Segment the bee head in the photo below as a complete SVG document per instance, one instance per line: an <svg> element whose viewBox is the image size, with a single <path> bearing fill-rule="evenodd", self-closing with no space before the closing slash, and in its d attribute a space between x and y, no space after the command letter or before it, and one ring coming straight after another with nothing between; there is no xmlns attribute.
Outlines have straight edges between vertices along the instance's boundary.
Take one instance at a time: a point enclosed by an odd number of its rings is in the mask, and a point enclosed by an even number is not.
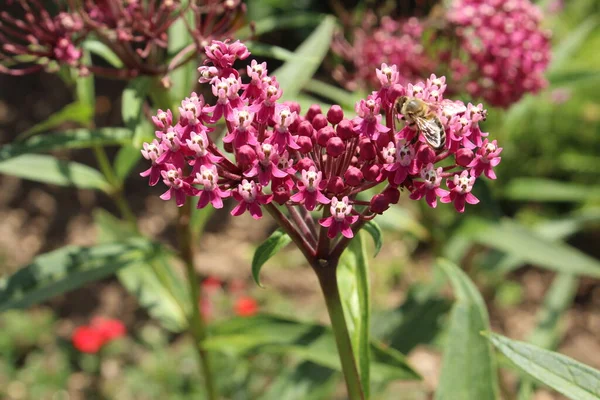
<svg viewBox="0 0 600 400"><path fill-rule="evenodd" d="M395 101L394 106L394 110L398 116L398 114L402 114L402 110L404 105L408 100L409 99L405 96L399 96Z"/></svg>

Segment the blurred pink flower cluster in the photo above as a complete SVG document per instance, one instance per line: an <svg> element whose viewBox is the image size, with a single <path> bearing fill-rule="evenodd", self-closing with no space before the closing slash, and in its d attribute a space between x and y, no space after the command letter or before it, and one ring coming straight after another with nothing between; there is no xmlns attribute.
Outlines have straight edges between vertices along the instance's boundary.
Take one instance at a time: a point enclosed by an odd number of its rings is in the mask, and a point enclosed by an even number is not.
<svg viewBox="0 0 600 400"><path fill-rule="evenodd" d="M162 76L192 58L213 39L230 37L236 26L236 20L246 12L241 0L215 0L182 2L178 0L159 1L117 0L51 1L53 7L40 0L8 0L12 7L0 13L0 59L5 65L0 65L0 72L16 76L65 65L79 68L82 75L90 72L115 78L130 78L140 75ZM168 60L162 57L168 44L169 28L189 10L194 16L193 23L185 22L194 41ZM116 68L85 64L82 60L83 42L89 38L110 49L122 63L122 67ZM54 16L48 10L54 8L60 11Z"/></svg>
<svg viewBox="0 0 600 400"><path fill-rule="evenodd" d="M334 72L334 77L351 91L361 86L374 89L375 75L372 71L383 62L397 65L400 73L400 82L413 81L427 76L431 71L443 73L448 76L448 92L452 94L467 93L474 98L478 98L494 106L507 107L519 100L525 93L535 93L546 86L544 74L550 59L550 34L541 28L542 14L539 8L527 0L453 0L442 15L420 20L413 18L407 20L391 21L389 17L383 17L377 26L373 16L368 15L362 26L350 33L353 37L352 44L341 37L337 37L332 46L333 51L352 64L351 72L339 66Z"/></svg>
<svg viewBox="0 0 600 400"><path fill-rule="evenodd" d="M482 105L465 104L444 99L445 78L432 75L423 83L401 85L397 67L383 64L376 74L381 88L356 104L354 117L346 117L341 107L334 105L325 113L314 104L303 114L296 102L281 102L282 91L276 77L268 75L267 64L253 61L247 66L245 82L233 65L235 60L247 58L250 54L242 42L214 42L205 48L207 60L200 68L200 82L210 86L215 102L211 105L194 92L180 103L178 119L174 119L171 110L159 110L153 120L156 127L156 139L143 145L142 155L152 164L143 174L154 186L161 180L167 189L160 198L167 200L174 198L179 207L190 197L198 197L197 207L202 208L210 204L216 208L223 208L225 198L233 198L235 206L230 213L236 217L247 212L255 219L262 218L264 208L275 214L274 203L286 206L294 224L307 235L307 246L316 246L316 230L310 212L323 206L328 212L317 222L327 229L330 238L340 235L350 238L359 226L399 201L401 189L409 190L411 199L425 198L430 207L436 207L438 197L444 202L453 202L459 212L464 211L465 203L478 203L471 190L476 179L482 175L495 179L493 168L499 163L501 150L478 125L487 115ZM412 125L395 130L394 103L399 96L421 99L440 122L447 138L442 149L435 151ZM226 127L221 147L211 137L220 125ZM447 189L440 187L445 180Z"/></svg>
<svg viewBox="0 0 600 400"><path fill-rule="evenodd" d="M543 74L548 65L550 57L550 33L541 29L542 14L540 9L527 0L454 0L447 16L449 21L455 28L455 32L460 41L461 50L468 55L468 61L463 62L458 58L451 60L451 65L453 80L464 84L466 89L472 96L484 99L494 105L506 107L517 101L526 93L535 93L547 85Z"/></svg>

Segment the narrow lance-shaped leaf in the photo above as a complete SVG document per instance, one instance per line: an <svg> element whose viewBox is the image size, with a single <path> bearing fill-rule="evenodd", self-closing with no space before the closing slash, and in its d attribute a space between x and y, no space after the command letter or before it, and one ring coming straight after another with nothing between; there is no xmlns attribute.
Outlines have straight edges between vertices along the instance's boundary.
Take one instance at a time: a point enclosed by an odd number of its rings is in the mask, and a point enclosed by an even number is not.
<svg viewBox="0 0 600 400"><path fill-rule="evenodd" d="M457 299L451 313L447 342L444 351L442 369L439 386L436 392L436 400L497 400L498 389L496 364L491 346L484 337L480 336L481 331L489 330L489 320L485 304L478 290L465 273L457 266L447 260L438 260L436 265L444 271L451 283Z"/></svg>
<svg viewBox="0 0 600 400"><path fill-rule="evenodd" d="M534 378L547 385L564 395L574 400L600 400L600 371L594 369L561 354L540 348L530 344L513 340L490 332L487 336L492 344L519 368Z"/></svg>
<svg viewBox="0 0 600 400"><path fill-rule="evenodd" d="M377 223L373 220L367 222L364 226L365 231L369 233L373 239L375 245L375 249L374 256L375 258L382 248L383 242L383 233L381 229Z"/></svg>
<svg viewBox="0 0 600 400"><path fill-rule="evenodd" d="M101 173L94 169L85 165L79 163L61 160L49 155L26 154L1 162L0 163L0 173L14 176L35 181L64 186L73 186L84 189L90 189L109 190L109 185Z"/></svg>
<svg viewBox="0 0 600 400"><path fill-rule="evenodd" d="M0 281L0 311L12 308L25 308L97 280L102 279L137 261L152 258L155 254L157 248L147 240L132 239L122 241L121 243L105 244L92 247L68 246L52 252L39 256L30 264L24 267L12 275Z"/></svg>
<svg viewBox="0 0 600 400"><path fill-rule="evenodd" d="M101 57L110 64L114 67L119 69L123 67L123 63L120 59L107 45L102 42L98 40L92 39L86 39L82 45L83 48L91 53Z"/></svg>
<svg viewBox="0 0 600 400"><path fill-rule="evenodd" d="M255 251L252 262L252 274L257 285L262 286L260 282L260 272L263 265L281 249L291 242L291 238L284 232L280 228L271 234Z"/></svg>
<svg viewBox="0 0 600 400"><path fill-rule="evenodd" d="M317 28L296 50L293 57L272 74L277 77L279 84L285 89L281 100L292 100L312 77L317 70L329 50L335 24L335 20L331 17L326 17Z"/></svg>
<svg viewBox="0 0 600 400"><path fill-rule="evenodd" d="M86 148L98 145L104 146L128 143L131 139L132 133L129 129L116 127L117 128L75 129L35 136L24 141L11 143L4 146L0 147L0 162L23 154L41 152L46 152L61 149L69 149Z"/></svg>
<svg viewBox="0 0 600 400"><path fill-rule="evenodd" d="M17 140L23 140L35 135L58 127L67 122L77 123L77 124L86 126L93 120L94 110L89 104L80 101L68 104L58 111L49 116L47 119L35 125L17 136Z"/></svg>
<svg viewBox="0 0 600 400"><path fill-rule="evenodd" d="M349 332L365 396L369 399L370 389L370 283L365 245L361 235L357 234L352 240L342 256L337 271L337 276L340 295Z"/></svg>

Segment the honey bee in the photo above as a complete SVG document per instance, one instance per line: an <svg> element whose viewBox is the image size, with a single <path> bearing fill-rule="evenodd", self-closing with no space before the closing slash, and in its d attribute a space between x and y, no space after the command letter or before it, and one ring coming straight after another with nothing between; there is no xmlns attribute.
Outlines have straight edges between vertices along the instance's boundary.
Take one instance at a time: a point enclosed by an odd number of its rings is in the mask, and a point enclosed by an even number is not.
<svg viewBox="0 0 600 400"><path fill-rule="evenodd" d="M439 150L444 147L446 140L446 134L443 126L436 114L433 107L426 102L418 98L402 96L396 100L394 107L396 115L401 114L409 126L416 126L419 133L422 134L428 144L435 150Z"/></svg>

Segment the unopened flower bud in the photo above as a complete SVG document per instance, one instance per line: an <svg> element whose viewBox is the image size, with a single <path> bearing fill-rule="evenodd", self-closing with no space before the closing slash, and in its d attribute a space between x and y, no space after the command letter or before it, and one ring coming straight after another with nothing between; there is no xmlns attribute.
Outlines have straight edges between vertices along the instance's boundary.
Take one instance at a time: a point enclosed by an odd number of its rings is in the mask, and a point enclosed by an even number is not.
<svg viewBox="0 0 600 400"><path fill-rule="evenodd" d="M344 179L347 184L354 187L358 186L362 183L363 179L363 174L360 169L356 168L357 167L350 166L344 175Z"/></svg>
<svg viewBox="0 0 600 400"><path fill-rule="evenodd" d="M318 131L317 134L317 142L320 146L324 147L327 146L329 139L335 136L334 129L330 126L326 126Z"/></svg>
<svg viewBox="0 0 600 400"><path fill-rule="evenodd" d="M384 190L383 195L385 195L390 204L397 204L400 198L400 192L397 187L392 187L390 186Z"/></svg>
<svg viewBox="0 0 600 400"><path fill-rule="evenodd" d="M313 118L312 123L313 126L315 130L319 130L327 126L328 122L326 116L322 114L318 114Z"/></svg>
<svg viewBox="0 0 600 400"><path fill-rule="evenodd" d="M345 187L344 182L341 177L337 176L335 176L330 179L327 186L327 190L332 193L337 195L343 191Z"/></svg>
<svg viewBox="0 0 600 400"><path fill-rule="evenodd" d="M296 139L296 143L301 147L297 150L302 154L305 154L310 152L313 148L312 138L305 136L300 136Z"/></svg>
<svg viewBox="0 0 600 400"><path fill-rule="evenodd" d="M301 108L300 104L297 102L291 101L287 101L283 103L285 106L289 107L291 113L295 112L298 114L300 114Z"/></svg>
<svg viewBox="0 0 600 400"><path fill-rule="evenodd" d="M338 157L344 153L346 149L346 147L343 141L339 137L333 136L327 142L326 146L326 150L328 155L335 158Z"/></svg>
<svg viewBox="0 0 600 400"><path fill-rule="evenodd" d="M360 142L359 147L360 155L360 159L365 160L371 160L375 158L376 156L376 149L369 139L365 139Z"/></svg>
<svg viewBox="0 0 600 400"><path fill-rule="evenodd" d="M246 167L252 164L257 157L256 152L251 146L247 145L242 145L238 150L236 154L236 160L242 167Z"/></svg>
<svg viewBox="0 0 600 400"><path fill-rule="evenodd" d="M470 164L474 157L474 155L473 151L467 148L461 148L456 152L455 157L456 163L461 166L466 167Z"/></svg>
<svg viewBox="0 0 600 400"><path fill-rule="evenodd" d="M388 99L391 103L395 102L395 101L398 97L403 96L407 93L405 89L402 85L398 84L394 84L390 89L388 92Z"/></svg>
<svg viewBox="0 0 600 400"><path fill-rule="evenodd" d="M342 108L338 105L332 105L328 111L327 114L327 119L331 124L335 125L339 123L343 119L344 115Z"/></svg>
<svg viewBox="0 0 600 400"><path fill-rule="evenodd" d="M322 111L320 106L316 104L312 104L314 105L311 105L306 114L306 120L312 122L313 118L317 115L322 114Z"/></svg>
<svg viewBox="0 0 600 400"><path fill-rule="evenodd" d="M227 143L224 142L223 146L225 151L229 153L232 153L233 151L233 142Z"/></svg>
<svg viewBox="0 0 600 400"><path fill-rule="evenodd" d="M277 187L273 189L273 200L279 204L282 205L288 201L290 197L290 191L289 187L285 184L282 184L277 186Z"/></svg>
<svg viewBox="0 0 600 400"><path fill-rule="evenodd" d="M390 204L387 198L384 194L377 194L371 199L370 204L369 210L374 213L379 214L381 214L387 210L390 206Z"/></svg>
<svg viewBox="0 0 600 400"><path fill-rule="evenodd" d="M309 121L305 120L298 125L297 133L299 136L303 136L310 137L314 134L314 129L312 125Z"/></svg>
<svg viewBox="0 0 600 400"><path fill-rule="evenodd" d="M315 165L313 161L311 159L307 158L302 158L304 159L299 160L296 166L295 166L297 171L299 171L308 170Z"/></svg>
<svg viewBox="0 0 600 400"><path fill-rule="evenodd" d="M336 132L339 137L344 140L348 140L356 136L356 132L354 132L353 127L353 125L351 121L347 119L343 119L337 124L336 128Z"/></svg>
<svg viewBox="0 0 600 400"><path fill-rule="evenodd" d="M371 165L366 165L362 170L363 175L365 180L372 182L377 180L380 174L380 169L379 165L375 164Z"/></svg>

